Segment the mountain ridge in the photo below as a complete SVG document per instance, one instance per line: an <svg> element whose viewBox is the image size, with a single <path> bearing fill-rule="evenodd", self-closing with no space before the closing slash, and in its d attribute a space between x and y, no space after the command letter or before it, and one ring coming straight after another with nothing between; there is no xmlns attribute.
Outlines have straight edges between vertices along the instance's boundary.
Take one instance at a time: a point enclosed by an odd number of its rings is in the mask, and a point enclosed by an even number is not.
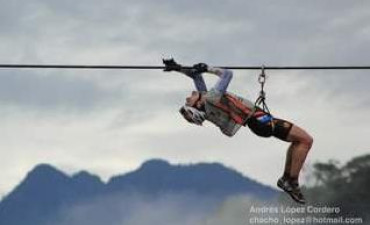
<svg viewBox="0 0 370 225"><path fill-rule="evenodd" d="M229 196L244 194L253 196L259 199L270 199L276 197L278 192L270 187L259 183L244 176L236 170L228 168L220 163L201 163L172 165L168 161L161 159L153 159L145 162L138 168L130 172L119 175L113 176L106 182L101 181L99 177L86 171L81 171L71 175L68 175L49 164L40 164L34 167L13 191L3 198L0 204L0 225L16 225L21 224L25 219L31 224L45 224L45 221L52 221L58 211L63 208L72 206L88 200L119 194L116 196L128 196L133 194L145 196L154 196L159 197L167 193L184 193L221 200Z"/></svg>

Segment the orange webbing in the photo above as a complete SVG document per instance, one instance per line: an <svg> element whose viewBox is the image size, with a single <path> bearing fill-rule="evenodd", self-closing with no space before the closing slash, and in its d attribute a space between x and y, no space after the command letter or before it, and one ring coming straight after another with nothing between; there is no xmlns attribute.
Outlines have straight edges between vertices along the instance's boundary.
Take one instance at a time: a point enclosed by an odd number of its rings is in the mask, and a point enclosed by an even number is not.
<svg viewBox="0 0 370 225"><path fill-rule="evenodd" d="M227 104L222 104L224 103L219 102L215 104L214 105L224 111L227 112L234 121L239 124L244 125L245 121L245 117L246 119L252 111L252 109L248 107L241 101L233 96L229 94L225 94L226 97L228 101ZM257 111L253 114L257 116L264 114L264 112L262 111Z"/></svg>

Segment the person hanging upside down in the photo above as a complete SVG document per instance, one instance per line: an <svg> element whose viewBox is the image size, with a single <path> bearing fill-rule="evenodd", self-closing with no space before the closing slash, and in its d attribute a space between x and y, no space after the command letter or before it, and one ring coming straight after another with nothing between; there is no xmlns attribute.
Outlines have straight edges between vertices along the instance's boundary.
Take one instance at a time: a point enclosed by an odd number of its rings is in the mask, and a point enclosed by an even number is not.
<svg viewBox="0 0 370 225"><path fill-rule="evenodd" d="M179 109L181 115L189 122L198 125L202 125L205 120L209 121L219 127L222 133L231 137L243 126L248 126L252 132L261 137L274 137L283 141L291 143L287 151L286 157L285 168L282 177L278 179L277 186L290 195L298 203L305 204L306 200L301 192L299 185L299 175L307 155L313 144L313 138L303 129L288 121L276 118L247 99L241 97L226 91L233 76L232 71L227 69L209 67L206 63L201 63L196 64L191 68L184 68L173 59L164 59L163 62L165 66L164 71L167 72L174 71L179 72L193 79L196 88L186 100L186 104ZM216 75L219 79L212 89L208 90L202 75L205 72Z"/></svg>

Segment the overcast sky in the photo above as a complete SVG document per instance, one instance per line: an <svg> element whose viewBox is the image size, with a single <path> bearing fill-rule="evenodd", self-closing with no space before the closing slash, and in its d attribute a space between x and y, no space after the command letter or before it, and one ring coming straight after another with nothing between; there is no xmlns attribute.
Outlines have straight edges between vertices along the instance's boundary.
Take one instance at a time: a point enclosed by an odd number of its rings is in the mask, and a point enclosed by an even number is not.
<svg viewBox="0 0 370 225"><path fill-rule="evenodd" d="M0 63L93 64L161 65L161 57L173 56L178 62L188 65L203 61L211 65L252 66L264 64L268 66L369 65L370 51L370 2L364 0L258 1L233 0L229 1L113 0L64 0L1 1L0 16ZM83 169L105 178L137 168L144 161L151 158L164 158L172 163L221 162L258 181L274 186L283 169L287 144L274 139L262 139L255 136L245 127L233 138L225 137L212 123L200 128L189 124L178 115L178 110L193 87L191 80L179 74L152 70L58 70L0 69L0 195L7 194L37 163L50 163L71 174ZM370 151L370 133L368 116L370 112L369 71L267 71L269 78L266 85L268 105L275 116L290 120L307 130L316 139L308 160L308 164L333 159L343 162ZM257 71L237 71L228 90L254 100L258 95ZM210 87L217 80L211 75L205 75Z"/></svg>

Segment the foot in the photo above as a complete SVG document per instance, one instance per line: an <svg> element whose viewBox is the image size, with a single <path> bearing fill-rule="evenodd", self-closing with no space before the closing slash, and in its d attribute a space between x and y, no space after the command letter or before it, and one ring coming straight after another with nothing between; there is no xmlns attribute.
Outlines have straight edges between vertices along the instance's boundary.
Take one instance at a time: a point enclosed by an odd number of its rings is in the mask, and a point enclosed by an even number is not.
<svg viewBox="0 0 370 225"><path fill-rule="evenodd" d="M283 177L279 179L277 183L277 186L290 195L293 200L300 204L305 204L306 202L306 201L300 189L298 184L295 184L293 183L289 180Z"/></svg>
<svg viewBox="0 0 370 225"><path fill-rule="evenodd" d="M181 66L181 65L176 62L173 58L169 58L171 59L163 59L163 62L165 65L164 71L166 72L175 71L180 71L182 67Z"/></svg>

